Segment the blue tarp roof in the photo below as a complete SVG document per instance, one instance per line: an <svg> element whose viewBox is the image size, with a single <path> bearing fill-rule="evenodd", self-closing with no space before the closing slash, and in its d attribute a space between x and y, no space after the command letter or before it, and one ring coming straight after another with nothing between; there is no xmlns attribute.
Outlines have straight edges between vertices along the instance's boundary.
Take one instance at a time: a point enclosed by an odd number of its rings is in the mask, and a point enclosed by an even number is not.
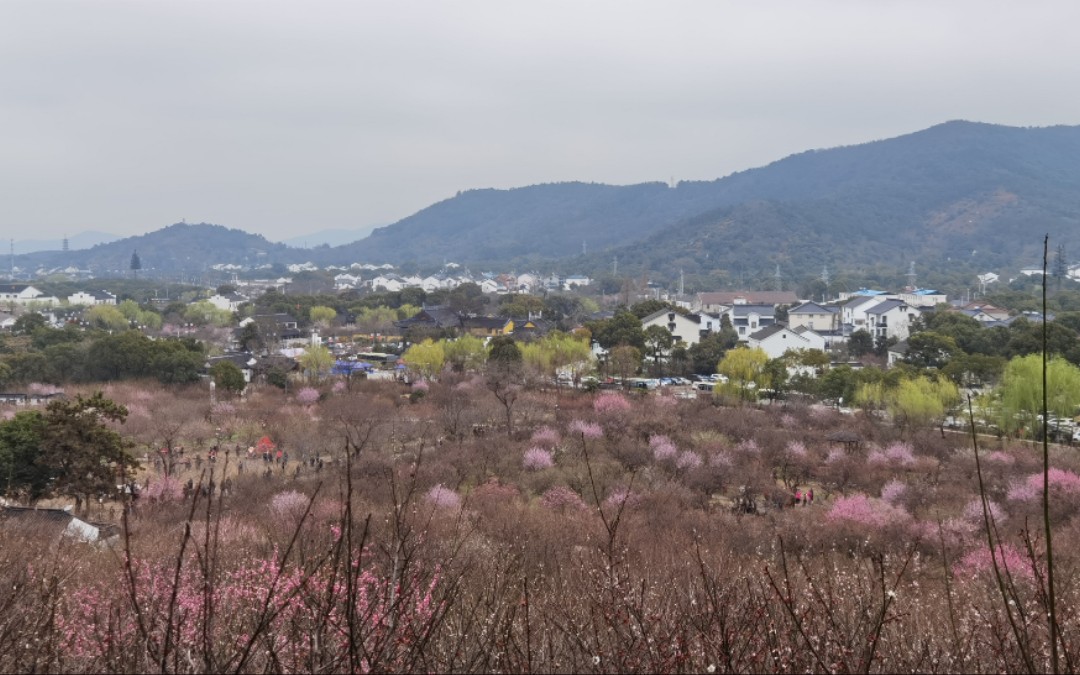
<svg viewBox="0 0 1080 675"><path fill-rule="evenodd" d="M365 372L373 369L372 364L362 361L348 361L340 360L335 362L331 370L332 374L343 375L362 371Z"/></svg>

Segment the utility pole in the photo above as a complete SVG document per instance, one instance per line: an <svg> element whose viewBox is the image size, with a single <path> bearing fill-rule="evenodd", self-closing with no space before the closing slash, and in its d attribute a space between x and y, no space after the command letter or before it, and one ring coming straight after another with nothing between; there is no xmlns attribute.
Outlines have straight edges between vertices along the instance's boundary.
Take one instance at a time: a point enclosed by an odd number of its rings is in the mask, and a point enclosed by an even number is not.
<svg viewBox="0 0 1080 675"><path fill-rule="evenodd" d="M777 263L774 276L776 285L776 291L782 291L782 277L780 267Z"/></svg>
<svg viewBox="0 0 1080 675"><path fill-rule="evenodd" d="M822 299L823 303L827 301L828 289L830 277L829 276L829 272L827 264L825 264L821 275L821 279L824 285L824 289Z"/></svg>
<svg viewBox="0 0 1080 675"><path fill-rule="evenodd" d="M907 271L908 284L912 291L916 290L916 282L915 261L910 262L908 273Z"/></svg>

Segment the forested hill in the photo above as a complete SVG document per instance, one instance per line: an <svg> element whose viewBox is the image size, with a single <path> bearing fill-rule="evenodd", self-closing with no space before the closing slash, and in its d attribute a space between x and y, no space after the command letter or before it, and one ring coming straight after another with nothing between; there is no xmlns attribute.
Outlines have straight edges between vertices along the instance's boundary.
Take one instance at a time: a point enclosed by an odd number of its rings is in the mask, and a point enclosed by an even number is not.
<svg viewBox="0 0 1080 675"><path fill-rule="evenodd" d="M908 136L856 146L804 153L714 182L684 185L688 192L722 194L728 204L681 221L641 242L610 252L628 264L648 269L674 260L689 273L705 267L771 272L777 264L788 274L820 269L826 264L841 268L882 266L904 267L911 261L940 268L951 263L971 263L984 270L1038 263L1045 233L1072 252L1080 251L1080 126L1025 129L952 121Z"/></svg>
<svg viewBox="0 0 1080 675"><path fill-rule="evenodd" d="M214 263L313 262L323 265L359 262L436 264L446 261L518 266L559 261L578 272L598 273L617 255L623 272L742 270L757 274L779 265L788 275L827 264L838 269L882 265L894 268L917 260L922 266L961 260L986 270L1036 263L1044 233L1073 253L1080 252L1080 126L1021 128L957 121L887 140L797 154L764 166L710 181L615 186L567 182L508 189L468 190L345 246L293 249L243 232L210 225L174 225L157 232L80 251L28 254L18 263L31 268L73 265L101 270L127 270L132 251L138 249L144 268L198 270Z"/></svg>
<svg viewBox="0 0 1080 675"><path fill-rule="evenodd" d="M599 250L648 236L656 231L657 224L694 214L694 209L661 182L624 186L578 183L558 183L531 186L507 190L484 189L467 191L423 210L390 226L377 229L367 238L334 251L348 251L352 257L395 262L413 259L420 261L459 260L512 260L518 258L551 259L579 255L583 249Z"/></svg>
<svg viewBox="0 0 1080 675"><path fill-rule="evenodd" d="M143 271L168 273L199 272L216 263L232 263L244 265L256 265L287 260L300 253L281 244L272 243L261 236L217 225L177 223L149 233L95 246L86 250L36 252L19 257L19 266L48 269L69 266L92 270L99 275L128 274L133 253L137 252Z"/></svg>
<svg viewBox="0 0 1080 675"><path fill-rule="evenodd" d="M440 261L509 260L534 257L562 258L580 255L585 240L589 253L609 259L613 252L656 268L677 257L691 264L718 266L831 263L842 265L915 260L928 261L985 255L985 265L1032 263L1044 232L1080 251L1080 127L1018 128L958 121L892 139L794 155L766 166L706 182L680 182L675 189L659 183L620 187L575 183L532 186L511 190L473 190L434 205L402 221L380 229L362 241L326 252L346 251L351 259Z"/></svg>

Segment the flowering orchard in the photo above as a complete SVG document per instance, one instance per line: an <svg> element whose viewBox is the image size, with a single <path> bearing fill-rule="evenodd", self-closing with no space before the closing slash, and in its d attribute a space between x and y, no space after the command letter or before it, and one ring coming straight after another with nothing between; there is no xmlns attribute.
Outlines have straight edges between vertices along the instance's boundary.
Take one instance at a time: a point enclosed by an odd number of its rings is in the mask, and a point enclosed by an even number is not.
<svg viewBox="0 0 1080 675"><path fill-rule="evenodd" d="M123 672L458 672L749 672L1042 671L1051 669L1046 613L1046 545L1035 523L1044 497L1040 459L1032 447L979 438L978 454L964 435L901 433L875 417L797 406L718 406L712 398L658 401L654 394L519 391L510 425L505 406L487 386L447 380L426 382L423 397L400 384L363 381L296 392L255 391L223 408L192 393L116 385L105 394L130 409L151 411L176 398L157 418L140 413L110 427L125 435L138 459L139 499L94 501L86 520L113 523L120 533L104 542L86 543L39 524L4 520L0 537L0 671ZM1080 460L1066 447L1052 451L1049 486L1057 569L1072 570L1080 563ZM1061 663L1072 670L1080 663L1080 587L1067 580L1057 587ZM159 458L163 445L170 451L169 472Z"/></svg>

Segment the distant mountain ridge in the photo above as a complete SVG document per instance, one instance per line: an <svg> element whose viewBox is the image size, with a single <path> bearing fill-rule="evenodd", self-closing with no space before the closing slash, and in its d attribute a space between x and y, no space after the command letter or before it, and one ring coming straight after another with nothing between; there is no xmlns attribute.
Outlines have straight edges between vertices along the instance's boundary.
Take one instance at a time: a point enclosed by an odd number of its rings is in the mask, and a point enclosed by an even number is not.
<svg viewBox="0 0 1080 675"><path fill-rule="evenodd" d="M95 231L85 231L67 237L69 250L80 250L90 248L96 245L119 240L123 237L113 234ZM14 241L15 251L22 254L43 251L63 251L64 237L49 239L20 239Z"/></svg>
<svg viewBox="0 0 1080 675"><path fill-rule="evenodd" d="M837 266L904 265L913 260L929 264L966 258L988 267L1030 263L1037 258L1043 232L1074 251L1080 251L1080 126L1019 128L956 120L895 138L824 150L811 150L716 180L619 186L568 182L504 189L467 190L349 244L298 250L235 230L183 230L180 226L62 256L50 255L49 262L70 259L125 268L132 251L137 248L146 266L183 268L220 262L313 262L323 265L358 262L435 265L444 261L521 267L570 261L584 271L605 267L616 255L625 270L685 269L689 272L779 266L787 270Z"/></svg>

